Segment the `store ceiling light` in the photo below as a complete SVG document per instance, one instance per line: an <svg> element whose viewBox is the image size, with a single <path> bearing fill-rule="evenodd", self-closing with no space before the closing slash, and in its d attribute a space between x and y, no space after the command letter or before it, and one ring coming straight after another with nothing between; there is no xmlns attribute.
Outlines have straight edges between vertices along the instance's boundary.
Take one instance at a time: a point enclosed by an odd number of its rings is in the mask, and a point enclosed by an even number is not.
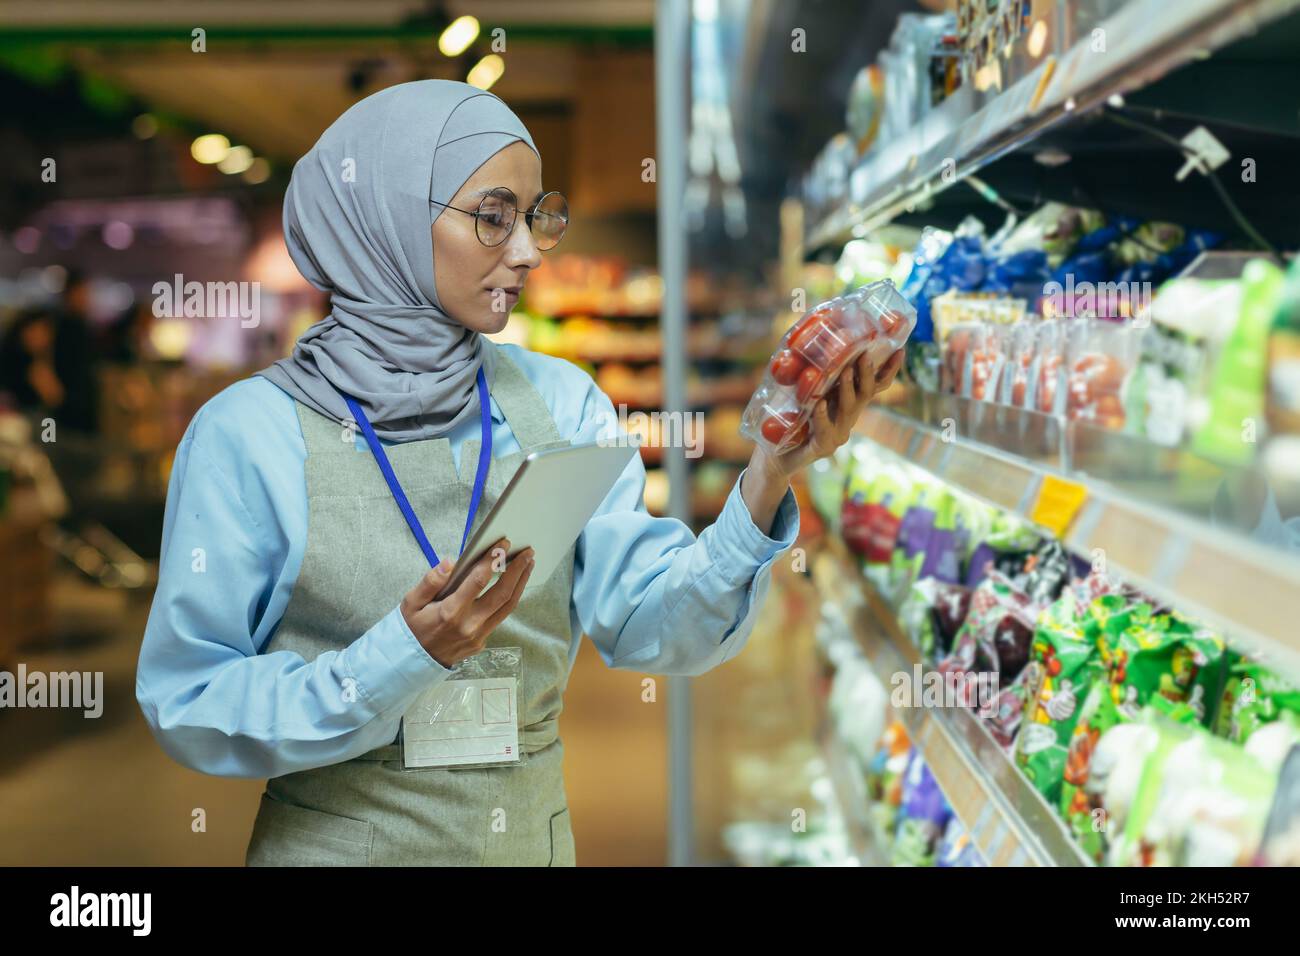
<svg viewBox="0 0 1300 956"><path fill-rule="evenodd" d="M267 160L257 156L243 173L243 179L250 184L258 184L266 181L270 175L270 166Z"/></svg>
<svg viewBox="0 0 1300 956"><path fill-rule="evenodd" d="M252 150L246 146L241 145L232 147L226 155L217 165L220 171L227 174L236 174L243 173L251 167L254 161Z"/></svg>
<svg viewBox="0 0 1300 956"><path fill-rule="evenodd" d="M442 33L438 42L439 49L442 54L449 57L459 56L472 44L479 34L480 30L480 23L474 16L464 15L453 21Z"/></svg>
<svg viewBox="0 0 1300 956"><path fill-rule="evenodd" d="M216 164L221 162L226 156L230 150L231 145L226 136L219 134L207 134L198 137L192 142L191 149L192 157L198 162L204 164Z"/></svg>
<svg viewBox="0 0 1300 956"><path fill-rule="evenodd" d="M503 58L496 54L489 54L480 60L469 72L466 82L471 85L486 91L503 75L505 66Z"/></svg>

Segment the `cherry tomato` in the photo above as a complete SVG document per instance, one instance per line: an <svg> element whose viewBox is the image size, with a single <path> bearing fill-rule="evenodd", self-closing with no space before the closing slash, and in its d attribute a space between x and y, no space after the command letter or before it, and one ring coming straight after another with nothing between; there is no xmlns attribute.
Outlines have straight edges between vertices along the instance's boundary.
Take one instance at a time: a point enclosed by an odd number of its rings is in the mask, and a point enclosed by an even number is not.
<svg viewBox="0 0 1300 956"><path fill-rule="evenodd" d="M788 347L778 352L772 361L771 370L773 377L778 384L787 386L794 385L799 379L804 369L806 364L803 358Z"/></svg>
<svg viewBox="0 0 1300 956"><path fill-rule="evenodd" d="M813 366L806 366L799 377L796 389L796 397L801 405L807 403L812 397L820 394L820 389L824 380L824 373L819 369Z"/></svg>
<svg viewBox="0 0 1300 956"><path fill-rule="evenodd" d="M767 417L761 425L762 436L775 446L780 446L786 437L790 433L796 416L792 413L781 413ZM808 436L808 425L806 421L795 430L793 443L792 447L801 444Z"/></svg>
<svg viewBox="0 0 1300 956"><path fill-rule="evenodd" d="M892 336L906 327L907 321L903 315L893 311L887 311L881 315L879 324L882 332L887 336Z"/></svg>

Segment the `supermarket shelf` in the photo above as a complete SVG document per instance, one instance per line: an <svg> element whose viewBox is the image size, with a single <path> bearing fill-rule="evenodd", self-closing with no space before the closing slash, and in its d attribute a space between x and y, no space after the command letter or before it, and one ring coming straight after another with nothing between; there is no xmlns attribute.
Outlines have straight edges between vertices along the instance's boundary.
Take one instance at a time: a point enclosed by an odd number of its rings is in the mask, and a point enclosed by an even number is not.
<svg viewBox="0 0 1300 956"><path fill-rule="evenodd" d="M895 709L953 810L990 866L1091 866L1053 809L1020 772L972 712L964 708L907 707ZM854 559L842 542L830 535L824 548L814 558L812 572L824 596L839 605L866 657L887 688L893 675L924 666L918 651L899 629L895 615L858 571Z"/></svg>
<svg viewBox="0 0 1300 956"><path fill-rule="evenodd" d="M850 849L860 866L878 867L887 865L888 857L878 830L867 811L869 803L861 772L855 767L844 743L835 733L827 731L821 743L823 757L836 800L845 823Z"/></svg>
<svg viewBox="0 0 1300 956"><path fill-rule="evenodd" d="M566 308L557 310L549 310L544 313L547 317L560 320L577 317L601 320L639 322L654 321L660 318L660 311L640 312L625 312L588 310L580 308Z"/></svg>
<svg viewBox="0 0 1300 956"><path fill-rule="evenodd" d="M740 346L698 347L688 349L688 358L694 361L762 362L770 355L769 342L757 348L751 344L745 343ZM663 358L662 347L653 350L616 352L618 351L588 351L578 350L573 353L576 359L594 364L615 363L642 365L659 365Z"/></svg>
<svg viewBox="0 0 1300 956"><path fill-rule="evenodd" d="M1298 0L1133 0L1100 24L1108 43L1103 55L1092 50L1092 31L1086 31L1074 45L1057 55L1047 53L1034 69L999 94L980 94L968 86L960 89L924 117L908 134L883 145L869 154L850 175L847 200L810 227L805 238L805 253L810 255L881 226L1060 123L1087 112L1113 94L1137 91L1179 66L1258 30L1261 26L1300 7Z"/></svg>
<svg viewBox="0 0 1300 956"><path fill-rule="evenodd" d="M1081 458L1080 446L1105 439L1095 429L1063 428L1056 419L1018 409L969 402L964 412L986 411L982 424L962 412L949 416L947 428L934 427L897 410L868 409L854 431L962 490L1029 521L1049 478L1083 488L1086 498L1060 538L1071 551L1092 561L1100 552L1108 569L1187 614L1219 627L1236 647L1261 656L1273 666L1300 680L1300 559L1120 490L1113 484L1069 470L1069 462ZM1142 443L1127 439L1128 448Z"/></svg>

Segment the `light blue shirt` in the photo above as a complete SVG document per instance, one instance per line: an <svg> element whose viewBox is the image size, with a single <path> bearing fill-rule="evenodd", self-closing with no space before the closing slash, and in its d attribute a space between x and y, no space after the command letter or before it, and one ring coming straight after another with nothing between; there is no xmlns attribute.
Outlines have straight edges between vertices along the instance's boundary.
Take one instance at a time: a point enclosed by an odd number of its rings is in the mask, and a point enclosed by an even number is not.
<svg viewBox="0 0 1300 956"><path fill-rule="evenodd" d="M215 775L265 778L348 760L396 739L401 716L424 690L450 673L420 646L397 606L349 645L308 662L291 650L263 653L283 615L300 569L307 539L306 449L293 399L274 384L256 375L226 388L200 408L178 445L167 495L158 583L141 649L135 692L146 719L166 753L190 768ZM570 670L585 632L609 667L661 674L698 675L733 657L744 645L769 588L772 562L798 538L799 512L793 493L787 489L768 536L755 525L735 483L717 521L697 537L683 521L650 515L644 506L645 467L636 454L577 540L571 605ZM614 406L585 371L566 361L509 345L497 345L517 364L545 401L562 437L579 443L608 437ZM494 457L518 450L519 446L494 398L490 403ZM448 437L458 469L461 441L481 434L477 415ZM358 701L342 703L349 678Z"/></svg>

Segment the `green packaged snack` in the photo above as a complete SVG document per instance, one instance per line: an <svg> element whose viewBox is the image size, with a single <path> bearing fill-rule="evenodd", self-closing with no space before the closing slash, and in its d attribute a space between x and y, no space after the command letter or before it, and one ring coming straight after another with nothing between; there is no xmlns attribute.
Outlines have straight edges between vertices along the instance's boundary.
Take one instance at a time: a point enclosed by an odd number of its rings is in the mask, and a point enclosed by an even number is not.
<svg viewBox="0 0 1300 956"><path fill-rule="evenodd" d="M1176 724L1154 708L1145 708L1140 719L1158 732L1158 741L1144 764L1134 800L1123 829L1108 853L1108 864L1125 866L1248 866L1258 850L1276 785L1276 774L1240 747L1214 737L1198 726Z"/></svg>
<svg viewBox="0 0 1300 956"><path fill-rule="evenodd" d="M1040 614L1030 650L1030 660L1026 667L1024 715L1016 746L1016 762L1031 782L1051 803L1059 800L1070 739L1077 721L1080 699L1103 672L1093 633L1098 624L1080 613L1074 595L1068 591Z"/></svg>
<svg viewBox="0 0 1300 956"><path fill-rule="evenodd" d="M1144 602L1131 603L1119 595L1106 595L1093 602L1090 610L1103 621L1096 634L1098 650L1109 677L1113 701L1127 719L1136 719L1138 712L1158 695L1171 703L1187 703L1196 714L1199 722L1209 724L1222 680L1223 642L1216 635L1174 614L1155 615L1150 605Z"/></svg>
<svg viewBox="0 0 1300 956"><path fill-rule="evenodd" d="M1288 681L1261 664L1243 659L1233 666L1224 693L1223 713L1217 725L1225 737L1234 743L1245 744L1260 727L1278 720L1285 712L1300 716L1300 691Z"/></svg>
<svg viewBox="0 0 1300 956"><path fill-rule="evenodd" d="M1200 715L1187 701L1175 702L1164 696L1157 695L1152 698L1151 705L1155 710L1163 714L1176 723L1187 725L1198 725L1202 722Z"/></svg>
<svg viewBox="0 0 1300 956"><path fill-rule="evenodd" d="M890 556L890 582L892 595L903 597L916 581L925 557L925 551L934 522L942 501L951 496L945 487L935 482L919 478L914 485L896 535L894 548Z"/></svg>
<svg viewBox="0 0 1300 956"><path fill-rule="evenodd" d="M1125 719L1113 702L1108 679L1104 674L1093 681L1079 713L1078 720L1071 734L1063 776L1059 808L1068 827L1084 852L1096 862L1102 862L1106 850L1107 818L1099 788L1089 786L1093 753L1102 734Z"/></svg>
<svg viewBox="0 0 1300 956"><path fill-rule="evenodd" d="M1195 435L1193 445L1199 454L1231 464L1247 464L1253 459L1257 445L1253 430L1264 423L1269 333L1283 287L1284 271L1263 258L1248 261L1242 274L1242 295L1238 318L1218 357L1211 384L1208 419ZM1247 437L1246 428L1253 429Z"/></svg>

